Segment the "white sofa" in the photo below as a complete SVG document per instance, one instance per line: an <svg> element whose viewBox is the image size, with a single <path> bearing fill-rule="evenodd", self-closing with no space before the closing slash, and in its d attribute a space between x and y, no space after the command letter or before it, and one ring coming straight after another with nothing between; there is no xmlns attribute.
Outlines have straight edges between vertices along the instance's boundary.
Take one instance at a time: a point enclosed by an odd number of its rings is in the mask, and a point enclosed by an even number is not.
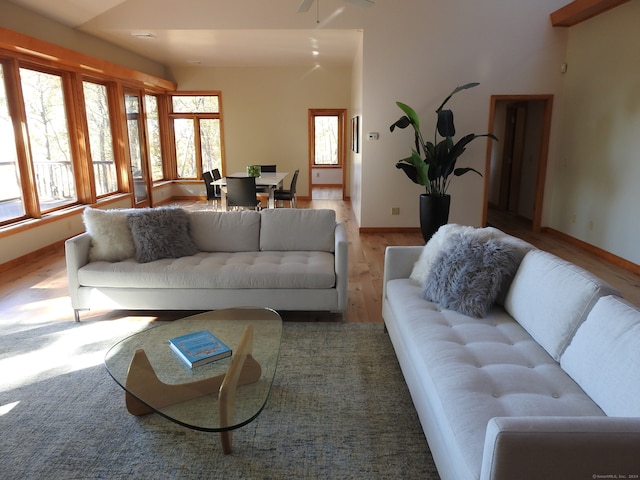
<svg viewBox="0 0 640 480"><path fill-rule="evenodd" d="M279 310L344 312L347 304L348 276L348 252L345 224L337 222L334 210L284 209L234 212L192 211L166 209L85 210L84 219L88 231L66 241L66 256L69 291L77 322L80 311L94 308L172 310L209 310L241 306L263 306Z"/></svg>
<svg viewBox="0 0 640 480"><path fill-rule="evenodd" d="M440 236L433 247L396 246L386 248L382 315L441 479L447 480L483 479L490 480L640 478L640 311L620 298L615 289L584 270L492 228ZM468 269L463 265L453 268L446 262L459 262L456 244L466 235L475 236L479 245L488 240L513 253L516 271L507 273L487 315L479 318L440 306L434 299L427 284L443 270L453 277L450 283L466 283L465 278L484 278L483 266Z"/></svg>

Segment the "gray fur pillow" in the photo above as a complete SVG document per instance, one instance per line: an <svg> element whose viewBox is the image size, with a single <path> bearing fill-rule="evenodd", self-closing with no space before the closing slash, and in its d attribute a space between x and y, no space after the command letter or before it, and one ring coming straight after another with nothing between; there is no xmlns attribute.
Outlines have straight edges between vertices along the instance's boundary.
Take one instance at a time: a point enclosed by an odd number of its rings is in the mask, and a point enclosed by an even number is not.
<svg viewBox="0 0 640 480"><path fill-rule="evenodd" d="M423 298L437 303L444 308L477 318L485 317L495 302L505 281L513 277L518 266L519 258L513 246L498 239L480 240L469 235L457 234L451 236L448 244L435 261L425 283Z"/></svg>
<svg viewBox="0 0 640 480"><path fill-rule="evenodd" d="M177 258L195 254L199 251L192 239L189 232L189 218L187 212L179 208L156 208L152 209L145 209L127 214L127 220L134 242L137 262L145 263L164 258Z"/></svg>

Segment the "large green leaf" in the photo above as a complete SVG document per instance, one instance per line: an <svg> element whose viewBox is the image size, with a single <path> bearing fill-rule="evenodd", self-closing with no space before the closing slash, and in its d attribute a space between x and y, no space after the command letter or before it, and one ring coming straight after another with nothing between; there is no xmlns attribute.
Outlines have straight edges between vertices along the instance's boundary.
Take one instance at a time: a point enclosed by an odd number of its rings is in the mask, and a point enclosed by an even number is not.
<svg viewBox="0 0 640 480"><path fill-rule="evenodd" d="M416 112L409 106L401 102L396 102L396 104L405 114L410 120L415 129L418 130L420 129L420 123L419 118Z"/></svg>
<svg viewBox="0 0 640 480"><path fill-rule="evenodd" d="M429 167L416 151L412 150L412 156L402 159L396 164L396 168L402 169L405 173L413 182L423 186L426 186L429 182Z"/></svg>
<svg viewBox="0 0 640 480"><path fill-rule="evenodd" d="M467 89L472 88L480 84L477 82L472 82L461 86L456 87L450 95L445 98L445 99L440 106L436 111L436 112L440 111L453 95L454 95L460 91Z"/></svg>

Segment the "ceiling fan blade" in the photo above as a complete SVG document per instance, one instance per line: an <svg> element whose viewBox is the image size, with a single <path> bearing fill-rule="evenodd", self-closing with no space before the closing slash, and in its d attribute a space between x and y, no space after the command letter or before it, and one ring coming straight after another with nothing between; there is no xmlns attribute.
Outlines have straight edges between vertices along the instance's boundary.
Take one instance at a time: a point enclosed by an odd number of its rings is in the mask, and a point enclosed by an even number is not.
<svg viewBox="0 0 640 480"><path fill-rule="evenodd" d="M372 6L375 5L375 2L371 0L344 0L346 1L353 4L363 7L367 8Z"/></svg>
<svg viewBox="0 0 640 480"><path fill-rule="evenodd" d="M312 5L314 1L315 0L303 0L297 11L297 13L304 13L308 11Z"/></svg>

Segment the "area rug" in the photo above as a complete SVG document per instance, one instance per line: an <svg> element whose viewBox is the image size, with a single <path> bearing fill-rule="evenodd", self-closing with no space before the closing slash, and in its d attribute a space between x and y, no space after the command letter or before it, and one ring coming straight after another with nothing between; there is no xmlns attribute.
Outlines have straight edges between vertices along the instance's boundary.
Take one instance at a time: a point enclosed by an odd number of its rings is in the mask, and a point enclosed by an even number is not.
<svg viewBox="0 0 640 480"><path fill-rule="evenodd" d="M254 422L233 432L233 454L223 455L218 434L192 431L155 414L137 418L126 412L122 389L109 377L102 362L106 349L122 337L148 327L147 323L121 319L113 321L55 323L4 328L0 324L0 479L210 479L438 479L429 450L388 337L381 324L359 324L285 321L279 364L268 406Z"/></svg>

